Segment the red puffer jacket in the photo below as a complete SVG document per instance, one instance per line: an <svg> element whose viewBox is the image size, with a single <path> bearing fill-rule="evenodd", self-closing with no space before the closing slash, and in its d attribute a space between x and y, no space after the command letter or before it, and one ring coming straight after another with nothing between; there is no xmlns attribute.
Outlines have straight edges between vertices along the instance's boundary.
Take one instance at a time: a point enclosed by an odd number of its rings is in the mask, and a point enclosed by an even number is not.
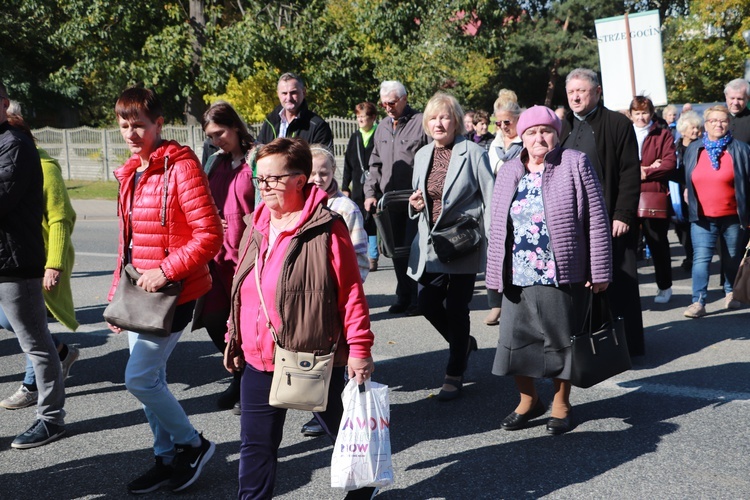
<svg viewBox="0 0 750 500"><path fill-rule="evenodd" d="M219 215L209 189L209 185L198 159L190 148L173 141L164 141L150 157L149 166L142 174L136 187L135 182L136 169L141 165L139 157L134 156L113 173L120 183L118 202L118 211L120 218L119 258L108 300L111 300L120 278L124 250L132 238L131 261L138 270L149 270L160 266L168 279L172 281L184 280L182 293L177 303L181 304L196 299L206 293L211 287L208 263L222 246L223 232ZM165 174L167 178L166 225L162 224Z"/></svg>

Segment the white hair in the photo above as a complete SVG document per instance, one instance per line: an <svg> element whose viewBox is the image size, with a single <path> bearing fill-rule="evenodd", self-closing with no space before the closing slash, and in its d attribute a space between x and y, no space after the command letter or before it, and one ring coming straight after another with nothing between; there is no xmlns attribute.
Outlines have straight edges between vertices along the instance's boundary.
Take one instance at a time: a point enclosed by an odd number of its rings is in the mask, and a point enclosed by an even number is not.
<svg viewBox="0 0 750 500"><path fill-rule="evenodd" d="M729 82L726 86L724 90L725 96L730 91L737 91L744 92L745 96L750 96L750 83L743 78L738 78Z"/></svg>
<svg viewBox="0 0 750 500"><path fill-rule="evenodd" d="M380 96L382 97L395 93L397 98L401 98L407 94L406 89L402 83L397 81L382 81L380 88Z"/></svg>

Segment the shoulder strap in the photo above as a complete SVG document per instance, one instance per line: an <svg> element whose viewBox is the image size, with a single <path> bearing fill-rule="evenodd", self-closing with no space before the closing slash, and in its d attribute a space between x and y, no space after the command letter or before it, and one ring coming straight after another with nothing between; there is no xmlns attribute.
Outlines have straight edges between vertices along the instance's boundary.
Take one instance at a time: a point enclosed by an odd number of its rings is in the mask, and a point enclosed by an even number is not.
<svg viewBox="0 0 750 500"><path fill-rule="evenodd" d="M262 291L260 281L259 261L260 251L256 254L254 274L260 303L267 321L266 325L273 337L275 344L282 348L283 348L279 341L277 333L270 319ZM341 331L339 331L330 352L335 352L341 335ZM329 246L332 232L329 225L333 223L333 218L328 222L329 228L328 232L329 238ZM342 324L342 330L344 327Z"/></svg>
<svg viewBox="0 0 750 500"><path fill-rule="evenodd" d="M271 322L265 302L263 294L261 289L259 271L259 259L260 251L256 255L255 269L254 270L256 284L259 298L264 314L266 318L267 322L266 326L270 330L275 343L281 347L278 338L277 333Z"/></svg>

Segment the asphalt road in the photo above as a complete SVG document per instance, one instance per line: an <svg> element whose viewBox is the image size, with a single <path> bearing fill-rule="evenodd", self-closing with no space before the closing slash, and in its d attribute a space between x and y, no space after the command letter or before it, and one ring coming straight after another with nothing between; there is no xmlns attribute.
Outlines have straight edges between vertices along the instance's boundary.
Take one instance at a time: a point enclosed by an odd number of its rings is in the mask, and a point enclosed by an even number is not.
<svg viewBox="0 0 750 500"><path fill-rule="evenodd" d="M513 381L490 375L498 331L481 323L487 309L483 282L478 281L472 306L472 331L481 349L472 356L463 398L450 403L435 400L448 354L444 342L424 318L395 317L387 313L396 282L390 263L381 259L381 270L371 274L365 285L375 332L376 381L391 386L392 444L396 483L379 494L378 499L515 499L532 498L621 499L750 498L750 445L747 432L750 421L750 352L748 310L725 312L714 265L707 317L690 321L681 315L690 302L690 278L679 266L683 250L673 244L674 295L669 305L654 306L653 268L645 263L640 267L647 355L635 361L634 369L588 390L574 389L571 397L577 426L568 434L555 437L545 435L543 418L527 429L515 432L501 431L500 422L518 403ZM67 436L57 442L32 450L12 450L9 443L34 421L34 408L0 412L0 499L126 498L125 484L152 465L151 435L139 402L124 389L123 374L127 358L127 337L109 333L101 319L115 258L117 228L112 202L76 202L79 219L73 236L77 254L73 283L80 329L72 334L53 322L50 327L64 342L81 347L81 358L73 367L67 385ZM207 499L235 497L237 484L239 417L215 408L215 399L230 381L205 331L184 334L169 363L171 389L184 406L195 426L217 444L217 451L198 482L181 497ZM303 438L298 429L309 417L308 413L289 411L281 450L276 495L280 499L343 498L343 493L329 488L331 445L326 438ZM13 393L21 383L24 360L13 334L0 330L0 398ZM541 394L547 403L552 397L551 383L541 383ZM160 498L173 495L164 489L150 496Z"/></svg>

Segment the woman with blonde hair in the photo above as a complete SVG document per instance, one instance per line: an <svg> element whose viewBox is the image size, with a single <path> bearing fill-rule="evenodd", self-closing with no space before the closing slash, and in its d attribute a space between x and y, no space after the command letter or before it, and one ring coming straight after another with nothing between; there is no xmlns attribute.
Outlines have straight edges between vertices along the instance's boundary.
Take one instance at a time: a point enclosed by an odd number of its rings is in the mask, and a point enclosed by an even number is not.
<svg viewBox="0 0 750 500"><path fill-rule="evenodd" d="M418 220L418 233L411 246L408 274L422 285L419 294L419 306L424 316L449 344L449 356L443 385L438 395L440 401L453 400L460 396L469 355L478 349L476 339L470 335L469 304L472 298L477 273L484 271L487 252L486 242L489 231L489 217L488 208L492 195L494 180L484 148L464 138L462 109L454 97L444 93L436 93L428 102L423 115L424 132L434 140L420 149L415 156L412 186L415 191L409 200L409 217ZM446 262L439 257L432 243L432 234L451 225L463 217L470 217L476 221L481 237L478 247L466 254Z"/></svg>
<svg viewBox="0 0 750 500"><path fill-rule="evenodd" d="M520 137L518 136L516 128L517 122L522 110L518 103L517 95L514 91L507 89L501 89L495 102L493 107L494 111L496 130L496 136L488 151L490 164L495 174L503 163L518 156L522 148L522 142Z"/></svg>
<svg viewBox="0 0 750 500"><path fill-rule="evenodd" d="M496 121L497 133L488 151L490 163L494 174L497 175L499 168L506 162L517 157L522 149L522 141L517 132L516 126L522 110L519 105L516 93L507 89L501 89L494 104L494 110ZM498 325L501 312L502 296L494 290L487 289L488 304L490 309L483 322L490 326Z"/></svg>
<svg viewBox="0 0 750 500"><path fill-rule="evenodd" d="M361 280L364 282L369 272L369 260L367 255L368 245L367 233L364 228L363 217L356 203L340 191L335 175L337 169L335 156L328 148L321 144L311 144L310 148L313 162L312 171L309 181L328 194L327 207L342 216L348 228L357 258Z"/></svg>

